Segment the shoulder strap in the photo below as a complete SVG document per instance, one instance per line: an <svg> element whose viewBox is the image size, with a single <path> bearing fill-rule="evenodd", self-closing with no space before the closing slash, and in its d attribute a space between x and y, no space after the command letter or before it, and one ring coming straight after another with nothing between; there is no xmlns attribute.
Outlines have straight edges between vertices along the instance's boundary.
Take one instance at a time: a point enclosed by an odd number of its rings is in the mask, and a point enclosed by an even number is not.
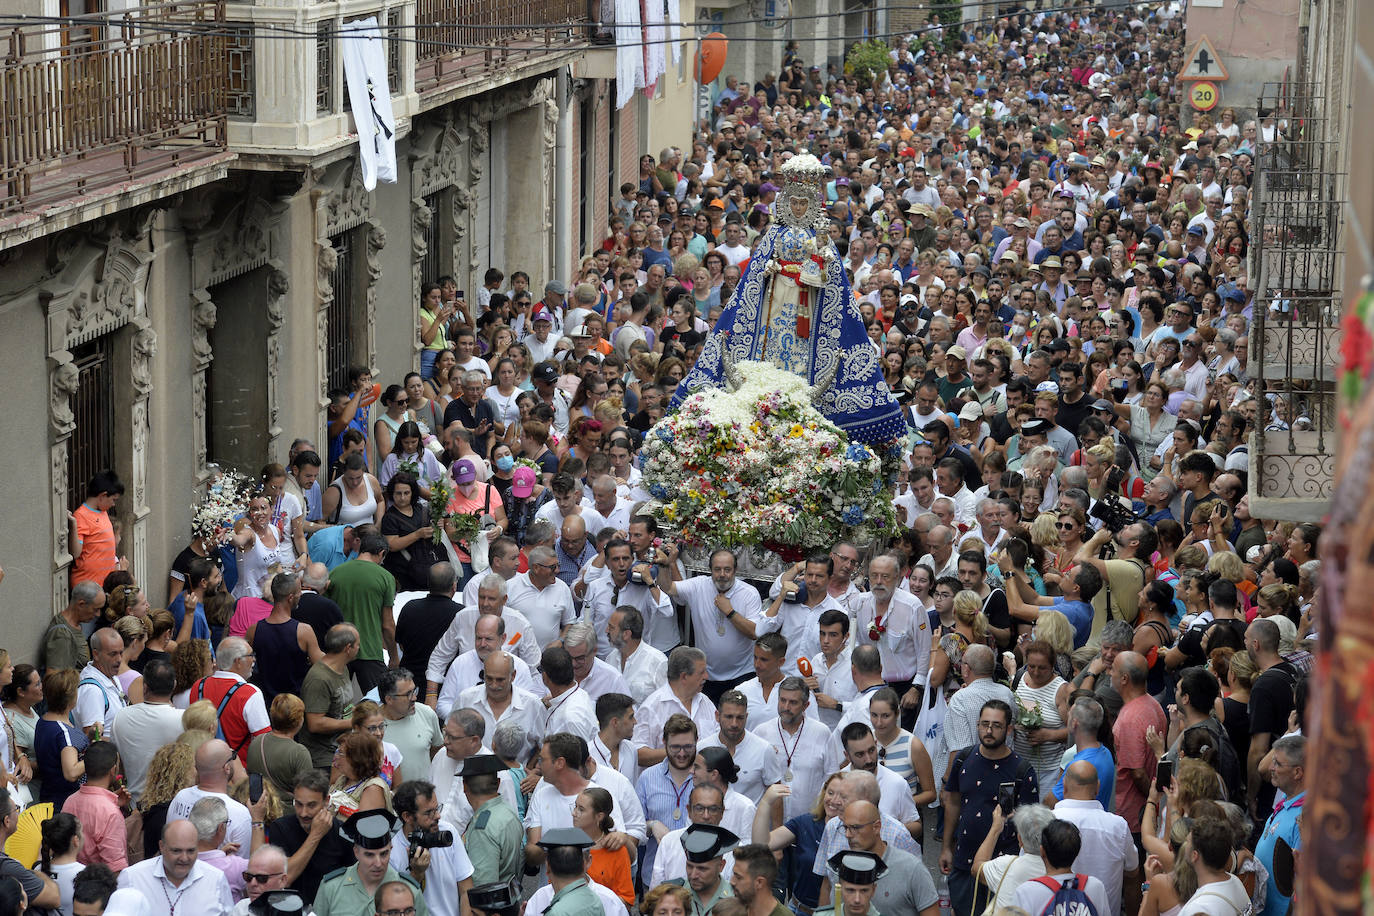
<svg viewBox="0 0 1374 916"><path fill-rule="evenodd" d="M103 685L97 680L88 677L81 680L78 686L90 685L98 688L104 704L104 711L108 714L109 706L109 699Z"/></svg>
<svg viewBox="0 0 1374 916"><path fill-rule="evenodd" d="M239 689L247 685L243 682L236 682L223 696L216 709L217 725L217 737L224 741L226 737L221 720L222 715L232 699ZM243 741L233 748L235 756L247 741ZM251 738L251 732L248 737Z"/></svg>

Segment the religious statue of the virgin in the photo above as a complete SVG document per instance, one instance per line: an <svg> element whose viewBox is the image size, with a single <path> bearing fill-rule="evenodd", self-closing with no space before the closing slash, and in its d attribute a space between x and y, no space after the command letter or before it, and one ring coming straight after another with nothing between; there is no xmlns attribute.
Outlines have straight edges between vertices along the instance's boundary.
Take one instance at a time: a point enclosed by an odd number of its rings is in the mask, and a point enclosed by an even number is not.
<svg viewBox="0 0 1374 916"><path fill-rule="evenodd" d="M750 360L768 362L804 378L812 388L812 400L818 410L852 439L872 443L885 442L907 433L900 409L883 378L880 356L866 334L838 253L829 239L822 192L830 170L811 154L793 156L779 171L782 187L774 204L774 220L751 256L744 274L709 335L699 359L673 395L674 408L695 391L727 385L734 363Z"/></svg>

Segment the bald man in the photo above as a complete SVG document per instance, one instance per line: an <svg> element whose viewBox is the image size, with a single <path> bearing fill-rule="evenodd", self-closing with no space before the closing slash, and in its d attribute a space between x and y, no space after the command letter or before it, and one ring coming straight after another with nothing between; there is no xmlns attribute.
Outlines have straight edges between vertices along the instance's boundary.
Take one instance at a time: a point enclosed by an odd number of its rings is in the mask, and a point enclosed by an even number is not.
<svg viewBox="0 0 1374 916"><path fill-rule="evenodd" d="M1065 797L1054 806L1055 818L1072 822L1080 829L1081 849L1073 864L1073 872L1097 876L1104 882L1109 902L1109 912L1115 913L1121 910L1123 886L1139 885L1138 869L1139 857L1131 832L1124 818L1112 812L1105 811L1097 798L1099 783L1097 771L1091 762L1082 759L1071 764L1064 774Z"/></svg>
<svg viewBox="0 0 1374 916"><path fill-rule="evenodd" d="M1167 718L1163 709L1147 692L1148 665L1142 655L1132 650L1117 654L1111 669L1112 683L1123 699L1123 706L1113 726L1117 771L1116 812L1124 817L1133 835L1139 835L1141 815L1151 782L1155 777L1157 758L1145 739L1147 731L1151 726L1160 734L1166 734ZM1127 888L1127 907L1131 905L1131 892Z"/></svg>
<svg viewBox="0 0 1374 916"><path fill-rule="evenodd" d="M537 746L545 732L546 710L541 700L542 692L537 694L523 686L516 675L516 666L519 660L504 652L497 651L490 654L484 662L482 683L465 689L458 696L452 708L473 710L481 715L487 725L485 735L489 745L498 723L505 721L517 721L523 729L529 746Z"/></svg>
<svg viewBox="0 0 1374 916"><path fill-rule="evenodd" d="M146 902L145 912L153 916L175 916L175 911L200 916L229 916L233 906L229 885L223 872L197 859L197 830L188 820L168 821L161 835L160 855L129 866L119 873L119 888L134 888L142 894Z"/></svg>
<svg viewBox="0 0 1374 916"><path fill-rule="evenodd" d="M883 821L877 806L868 800L856 800L845 807L841 816L842 829L848 840L848 849L872 853L880 857L887 866L886 872L879 878L873 900L873 909L885 916L937 916L939 908L938 893L929 871L922 860L911 853L889 844L883 838ZM828 872L823 880L819 900L829 901L834 875Z"/></svg>
<svg viewBox="0 0 1374 916"><path fill-rule="evenodd" d="M252 816L248 808L228 795L228 789L238 761L227 743L218 739L209 739L197 750L195 756L196 784L182 790L172 799L167 815L167 823L188 819L192 806L203 797L217 797L224 801L229 814L229 824L226 835L226 843L238 843L238 854L245 859L250 856L252 835Z"/></svg>

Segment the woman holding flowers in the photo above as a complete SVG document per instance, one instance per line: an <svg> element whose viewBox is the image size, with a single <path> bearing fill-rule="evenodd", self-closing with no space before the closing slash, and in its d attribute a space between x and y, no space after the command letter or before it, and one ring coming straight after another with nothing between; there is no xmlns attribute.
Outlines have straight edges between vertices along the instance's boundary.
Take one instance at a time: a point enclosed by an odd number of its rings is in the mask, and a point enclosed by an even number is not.
<svg viewBox="0 0 1374 916"><path fill-rule="evenodd" d="M1055 670L1056 652L1047 641L1035 640L1026 646L1024 652L1025 664L1015 682L1014 691L1017 703L1014 748L1021 757L1031 762L1036 771L1042 797L1052 791L1060 776L1060 762L1069 737L1067 729L1069 685Z"/></svg>

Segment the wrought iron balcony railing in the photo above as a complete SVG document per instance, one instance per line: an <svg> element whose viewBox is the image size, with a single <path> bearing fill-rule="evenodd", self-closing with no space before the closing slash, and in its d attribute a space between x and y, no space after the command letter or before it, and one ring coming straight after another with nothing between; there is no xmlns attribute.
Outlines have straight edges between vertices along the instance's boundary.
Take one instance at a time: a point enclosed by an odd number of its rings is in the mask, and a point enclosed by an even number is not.
<svg viewBox="0 0 1374 916"><path fill-rule="evenodd" d="M0 30L0 220L28 211L37 211L85 195L180 169L225 152L226 43L222 0L194 0L130 8L114 13L70 17Z"/></svg>

